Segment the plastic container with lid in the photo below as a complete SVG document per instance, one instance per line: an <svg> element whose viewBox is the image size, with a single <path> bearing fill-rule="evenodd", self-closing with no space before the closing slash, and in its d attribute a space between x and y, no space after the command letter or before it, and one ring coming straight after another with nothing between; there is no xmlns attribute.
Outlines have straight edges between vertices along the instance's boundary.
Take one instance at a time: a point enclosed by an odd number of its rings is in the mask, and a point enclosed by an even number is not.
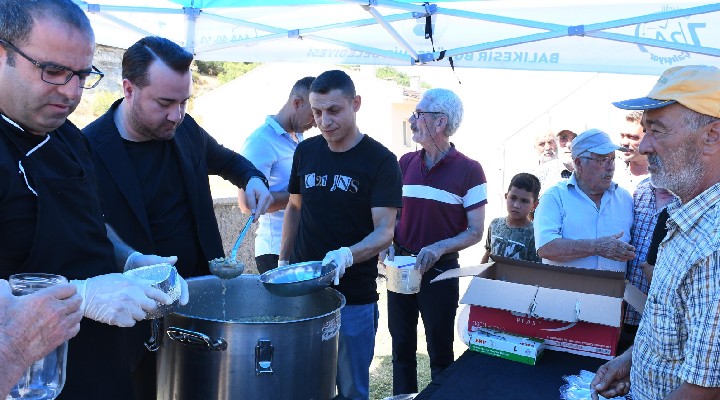
<svg viewBox="0 0 720 400"><path fill-rule="evenodd" d="M416 257L410 256L395 256L393 260L385 259L384 263L386 267L387 289L393 292L403 294L414 294L420 291L422 276L421 272L415 268Z"/></svg>

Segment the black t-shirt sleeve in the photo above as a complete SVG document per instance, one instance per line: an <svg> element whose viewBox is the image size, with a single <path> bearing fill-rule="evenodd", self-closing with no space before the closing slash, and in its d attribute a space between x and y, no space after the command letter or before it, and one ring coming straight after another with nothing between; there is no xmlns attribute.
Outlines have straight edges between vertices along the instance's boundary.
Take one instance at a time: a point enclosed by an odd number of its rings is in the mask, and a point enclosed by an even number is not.
<svg viewBox="0 0 720 400"><path fill-rule="evenodd" d="M402 178L397 160L392 154L390 154L383 158L379 167L376 181L372 188L371 199L371 207L387 207L402 208Z"/></svg>
<svg viewBox="0 0 720 400"><path fill-rule="evenodd" d="M666 207L659 213L657 222L653 231L651 242L649 246L646 261L649 264L654 266L656 264L658 249L660 244L667 234L667 220L669 215Z"/></svg>
<svg viewBox="0 0 720 400"><path fill-rule="evenodd" d="M291 172L289 177L288 188L288 192L291 194L300 194L300 184L298 174L298 170L299 160L303 147L303 143L300 143L293 156L293 160L291 168Z"/></svg>

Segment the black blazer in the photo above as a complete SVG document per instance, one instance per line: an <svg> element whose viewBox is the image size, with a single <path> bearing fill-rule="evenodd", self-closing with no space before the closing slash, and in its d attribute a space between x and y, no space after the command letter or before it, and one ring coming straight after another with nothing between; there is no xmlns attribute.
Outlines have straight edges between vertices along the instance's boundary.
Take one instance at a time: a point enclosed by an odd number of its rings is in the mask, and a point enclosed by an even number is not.
<svg viewBox="0 0 720 400"><path fill-rule="evenodd" d="M209 174L218 175L244 189L250 178L256 176L265 179L264 175L242 156L222 146L197 124L193 118L187 114L175 133L174 142L181 167L179 171L185 184L191 211L197 224L198 238L206 260L224 256L224 252L214 211L208 178ZM86 127L83 132L88 138L95 160L100 195L106 220L116 231L121 238L133 248L145 254L156 254L151 238L149 223L134 168L124 148L120 134L114 122L113 115L122 99L114 103L106 113Z"/></svg>

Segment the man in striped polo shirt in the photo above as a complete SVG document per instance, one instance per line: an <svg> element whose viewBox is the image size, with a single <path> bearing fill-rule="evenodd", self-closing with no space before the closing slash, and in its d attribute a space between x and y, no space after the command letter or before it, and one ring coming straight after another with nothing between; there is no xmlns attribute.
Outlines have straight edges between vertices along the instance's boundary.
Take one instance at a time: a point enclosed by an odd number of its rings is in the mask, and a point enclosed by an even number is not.
<svg viewBox="0 0 720 400"><path fill-rule="evenodd" d="M431 89L426 92L409 120L415 142L422 146L422 150L406 154L399 161L403 177L403 207L395 230L394 247L389 250L396 255L417 255L416 267L423 273L419 294L401 294L388 291L388 320L392 341L393 367L393 394L417 393L416 357L418 313L422 314L430 359L431 377L435 377L454 361L453 348L454 320L459 298L459 284L457 278L429 284L431 280L446 270L459 267L458 251L478 243L482 239L487 198L485 174L480 164L456 150L450 139L460 125L463 115L462 102L455 93L446 89Z"/></svg>

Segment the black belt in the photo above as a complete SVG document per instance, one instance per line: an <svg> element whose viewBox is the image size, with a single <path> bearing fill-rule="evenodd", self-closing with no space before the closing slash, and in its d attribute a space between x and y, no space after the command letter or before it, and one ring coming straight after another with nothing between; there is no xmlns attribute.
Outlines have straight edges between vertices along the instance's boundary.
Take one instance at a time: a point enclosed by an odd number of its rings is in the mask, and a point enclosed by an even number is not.
<svg viewBox="0 0 720 400"><path fill-rule="evenodd" d="M417 252L413 252L405 247L394 242L393 246L395 250L395 255L402 256L417 256ZM442 263L457 260L459 257L459 252L452 252L444 254L440 257L436 263Z"/></svg>

